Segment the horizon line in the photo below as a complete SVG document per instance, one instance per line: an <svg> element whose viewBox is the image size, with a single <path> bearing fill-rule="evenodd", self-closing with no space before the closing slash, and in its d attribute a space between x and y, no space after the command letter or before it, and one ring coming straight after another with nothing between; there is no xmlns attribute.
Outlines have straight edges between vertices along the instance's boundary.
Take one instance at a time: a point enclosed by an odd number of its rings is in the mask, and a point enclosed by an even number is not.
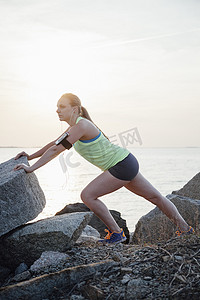
<svg viewBox="0 0 200 300"><path fill-rule="evenodd" d="M127 147L127 149L130 148L136 148L134 149L143 148L200 148L200 146L133 146L131 147ZM41 148L44 146L0 146L0 148Z"/></svg>

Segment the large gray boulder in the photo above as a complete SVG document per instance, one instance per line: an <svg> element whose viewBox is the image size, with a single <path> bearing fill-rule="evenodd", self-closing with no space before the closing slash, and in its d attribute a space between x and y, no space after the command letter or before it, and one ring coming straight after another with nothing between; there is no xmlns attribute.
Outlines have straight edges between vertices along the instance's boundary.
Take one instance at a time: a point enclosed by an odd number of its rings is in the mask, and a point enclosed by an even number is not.
<svg viewBox="0 0 200 300"><path fill-rule="evenodd" d="M43 192L40 186L37 178L35 174L31 173L27 174L24 170L14 171L13 168L19 163L23 163L28 164L27 157L22 157L17 160L11 159L1 164L0 165L0 237L15 228L37 217L38 215L43 209L46 203L45 197Z"/></svg>
<svg viewBox="0 0 200 300"><path fill-rule="evenodd" d="M20 229L16 229L14 232L4 236L0 242L0 265L8 267L12 269L16 268L20 263L24 262L29 266L33 264L33 262L39 258L43 252L48 251L55 251L64 252L74 244L81 234L86 225L88 224L93 214L94 213L89 212L80 213L66 214L60 216L56 216L48 218L29 224L25 225Z"/></svg>
<svg viewBox="0 0 200 300"><path fill-rule="evenodd" d="M141 244L145 243L149 243L156 244L161 241L166 241L172 237L175 236L175 232L177 229L175 225L156 207L156 208L150 211L149 213L142 217L140 219L136 225L136 228L132 238L132 243ZM174 203L180 213L189 225L190 225L194 228L196 233L199 234L200 232L200 200L196 200L181 196L171 194L166 197Z"/></svg>
<svg viewBox="0 0 200 300"><path fill-rule="evenodd" d="M61 215L66 213L83 212L90 211L90 209L83 203L76 203L72 204L69 204L65 206L62 210L56 213L56 215ZM114 210L110 210L110 212L113 217L121 229L122 227L127 238L127 242L128 244L129 240L130 234L129 236L129 231L126 224L126 220L122 219L121 216L120 212ZM90 222L89 221L89 225L96 229L100 234L101 238L105 237L106 234L108 234L104 231L106 227L104 223L94 214Z"/></svg>
<svg viewBox="0 0 200 300"><path fill-rule="evenodd" d="M176 194L178 195L200 200L200 172L199 172L187 183L179 190L171 192L173 193L171 194Z"/></svg>

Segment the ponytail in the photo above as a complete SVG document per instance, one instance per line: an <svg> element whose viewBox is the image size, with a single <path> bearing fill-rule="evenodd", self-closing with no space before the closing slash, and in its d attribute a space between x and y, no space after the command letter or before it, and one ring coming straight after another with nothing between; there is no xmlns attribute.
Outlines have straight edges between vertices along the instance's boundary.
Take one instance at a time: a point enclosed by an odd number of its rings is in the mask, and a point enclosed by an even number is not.
<svg viewBox="0 0 200 300"><path fill-rule="evenodd" d="M93 123L93 122L86 108L82 106L81 105L80 114L81 116L89 120Z"/></svg>
<svg viewBox="0 0 200 300"><path fill-rule="evenodd" d="M84 118L88 119L90 121L102 132L104 136L109 140L109 138L103 133L104 132L100 130L100 129L92 120L86 108L82 106L81 105L81 110L80 115Z"/></svg>

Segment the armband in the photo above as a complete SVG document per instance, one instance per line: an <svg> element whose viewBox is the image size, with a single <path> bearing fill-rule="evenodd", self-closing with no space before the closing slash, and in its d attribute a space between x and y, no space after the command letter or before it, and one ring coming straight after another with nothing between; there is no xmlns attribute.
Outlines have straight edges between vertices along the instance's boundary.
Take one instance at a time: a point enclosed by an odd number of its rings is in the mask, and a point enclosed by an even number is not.
<svg viewBox="0 0 200 300"><path fill-rule="evenodd" d="M72 146L72 144L68 141L66 139L69 135L68 131L67 133L66 131L62 136L57 139L55 143L57 145L62 144L65 148L69 150Z"/></svg>

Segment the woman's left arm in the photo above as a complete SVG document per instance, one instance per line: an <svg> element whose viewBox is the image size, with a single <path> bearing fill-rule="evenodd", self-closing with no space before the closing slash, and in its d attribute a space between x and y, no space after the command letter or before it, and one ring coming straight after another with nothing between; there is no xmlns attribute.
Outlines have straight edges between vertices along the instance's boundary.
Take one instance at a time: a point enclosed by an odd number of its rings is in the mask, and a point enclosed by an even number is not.
<svg viewBox="0 0 200 300"><path fill-rule="evenodd" d="M65 147L60 143L52 146L44 153L38 161L31 166L28 166L22 163L15 166L14 170L16 171L22 169L23 169L28 173L30 173L41 167L50 161L62 152L66 150L66 147ZM71 147L74 142L75 142L83 136L87 130L88 126L85 122L79 122L79 123L71 127L71 129L69 131L69 135L66 139L70 146Z"/></svg>
<svg viewBox="0 0 200 300"><path fill-rule="evenodd" d="M30 173L34 171L47 163L53 159L58 155L65 150L67 150L61 145L53 145L44 153L38 161L31 166L27 166L26 164L19 164L15 166L14 170L16 171L22 169L23 169L28 173Z"/></svg>

